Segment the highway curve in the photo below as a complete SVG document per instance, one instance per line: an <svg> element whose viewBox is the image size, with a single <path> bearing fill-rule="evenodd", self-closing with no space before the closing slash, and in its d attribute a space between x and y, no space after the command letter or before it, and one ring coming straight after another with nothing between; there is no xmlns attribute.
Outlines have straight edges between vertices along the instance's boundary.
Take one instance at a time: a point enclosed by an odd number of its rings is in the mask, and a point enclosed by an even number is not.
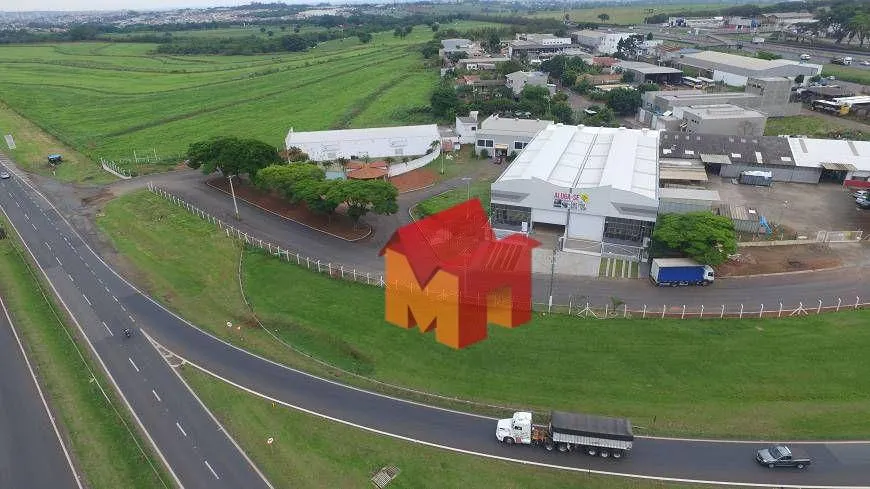
<svg viewBox="0 0 870 489"><path fill-rule="evenodd" d="M245 389L301 410L388 435L452 450L579 471L591 470L630 476L662 478L685 481L710 481L783 487L870 487L870 443L815 442L802 445L816 462L806 470L769 470L756 465L753 451L766 443L639 438L631 456L623 460L589 458L579 454L560 454L524 447L506 447L497 443L494 436L495 421L489 418L441 409L375 394L305 374L253 355L221 341L186 322L141 293L107 266L44 198L24 183L0 192L0 203L44 264L57 258L41 241L51 239L53 251L64 246L79 253L86 266L70 266L48 274L59 290L68 290L73 282L88 292L105 290L112 301L135 321L135 327L143 330L157 342L200 368ZM133 397L150 397L149 386L125 364L127 354L115 345L99 352L112 356L110 370L131 381L121 389ZM177 448L170 443L167 458L173 467L183 459L182 467L191 472L197 462L185 447ZM101 343L117 341L101 330L102 326L92 324L82 328L90 338ZM167 380L167 395L184 397L182 386L171 387ZM48 229L56 227L56 231L35 235L26 230L31 227ZM133 353L142 359L149 349L139 343ZM157 433L169 437L159 419L152 422ZM17 200L29 209L29 217L21 215L28 210L15 210ZM60 296L73 297L79 292L62 292ZM202 470L191 475L201 482L210 478L198 479ZM224 443L217 436L216 445Z"/></svg>

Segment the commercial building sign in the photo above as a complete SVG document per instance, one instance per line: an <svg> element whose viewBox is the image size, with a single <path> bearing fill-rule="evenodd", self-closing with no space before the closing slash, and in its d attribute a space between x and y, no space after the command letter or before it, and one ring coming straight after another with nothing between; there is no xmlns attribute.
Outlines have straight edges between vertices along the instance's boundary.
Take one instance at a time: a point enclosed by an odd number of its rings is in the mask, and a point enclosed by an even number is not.
<svg viewBox="0 0 870 489"><path fill-rule="evenodd" d="M561 192L554 192L553 207L556 208L583 211L587 210L587 204L589 200L589 195L584 193L576 194Z"/></svg>

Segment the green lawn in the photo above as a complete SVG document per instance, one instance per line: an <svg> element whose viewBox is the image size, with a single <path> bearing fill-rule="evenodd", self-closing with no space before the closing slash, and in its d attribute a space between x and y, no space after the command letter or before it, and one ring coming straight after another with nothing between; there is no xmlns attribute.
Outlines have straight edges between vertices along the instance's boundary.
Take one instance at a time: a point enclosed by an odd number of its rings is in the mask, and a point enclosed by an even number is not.
<svg viewBox="0 0 870 489"><path fill-rule="evenodd" d="M415 214L419 217L424 217L441 211L461 203L471 198L476 198L480 199L485 209L488 209L490 204L490 193L491 181L488 180L484 181L470 181L467 186L463 184L456 188L436 196L432 197L421 202L415 207Z"/></svg>
<svg viewBox="0 0 870 489"><path fill-rule="evenodd" d="M824 64L822 75L826 77L829 76L834 76L838 80L848 81L865 85L870 85L870 71L860 68L855 67L831 64Z"/></svg>
<svg viewBox="0 0 870 489"><path fill-rule="evenodd" d="M408 112L412 108L426 106L438 75L436 68L425 68L417 46L431 38L432 31L420 25L403 40L388 32L375 34L371 43L363 45L355 38L325 42L303 53L281 53L252 56L174 56L154 54L155 44L96 42L0 46L0 103L33 122L73 156L71 148L95 162L102 156L135 171L154 170L152 163L138 168L133 156L154 155L166 166L177 164L191 142L217 135L255 137L280 147L288 130L320 130L335 127L363 127L428 121L428 115ZM90 175L71 171L60 179L85 179ZM13 132L23 132L10 123Z"/></svg>
<svg viewBox="0 0 870 489"><path fill-rule="evenodd" d="M556 408L628 416L650 433L700 436L802 438L865 438L870 435L870 425L862 414L870 409L867 349L870 344L867 311L778 320L618 320L598 321L560 316L536 316L532 322L514 330L491 327L489 339L457 352L434 342L434 337L384 323L383 289L329 279L256 252L243 253L244 289L262 322L302 350L341 367L385 381L463 398L542 409ZM225 321L251 324L235 285L239 251L221 232L152 195L140 191L109 202L98 222L141 275L140 281L158 298L198 325L254 351L289 364L311 368L304 358L280 347L254 327L240 333L226 332Z"/></svg>
<svg viewBox="0 0 870 489"><path fill-rule="evenodd" d="M736 5L739 3L707 3L663 4L647 4L632 6L604 6L576 9L571 9L567 11L559 10L535 12L532 16L537 17L563 18L567 12L571 21L578 22L601 22L597 15L604 14L610 15L607 24L626 25L639 24L643 23L644 18L648 16L647 9L654 9L654 14L668 13L688 11L710 11Z"/></svg>
<svg viewBox="0 0 870 489"><path fill-rule="evenodd" d="M822 138L828 138L832 136L832 133L839 132L857 133L858 131L845 124L840 123L835 119L828 117L812 115L801 115L796 116L769 118L765 128L765 135L773 136L786 134L789 135L805 135L809 137ZM864 134L854 134L856 139L866 139L870 138L870 126L868 126L866 131L860 131Z"/></svg>
<svg viewBox="0 0 870 489"><path fill-rule="evenodd" d="M67 331L78 337L77 331L61 322L62 313L44 298L52 292L35 278L39 272L29 268L24 258L26 253L11 235L11 228L0 214L0 226L10 231L10 239L0 240L0 290L43 388L61 429L69 443L72 457L85 478L85 487L110 489L123 488L165 488L159 477L168 485L172 482L163 472L159 462L147 451L147 459L136 447L137 443L144 446L143 441L130 431L135 429L122 404L116 399L108 381L93 363L82 359L80 351L89 359L87 346L77 339L74 344ZM106 388L114 406L109 405L97 385L91 381L94 372L100 384ZM160 476L149 466L149 461L160 469ZM119 415L116 409L125 414Z"/></svg>
<svg viewBox="0 0 870 489"><path fill-rule="evenodd" d="M388 485L390 489L409 489L475 487L547 489L630 489L701 488L696 485L679 485L619 477L610 477L526 466L520 464L467 455L416 444L358 429L293 410L250 395L186 365L182 371L185 378L276 488L369 488L371 475L386 465L396 465L402 472ZM528 447L514 447L515 451L536 450ZM268 437L274 438L272 446L265 443Z"/></svg>

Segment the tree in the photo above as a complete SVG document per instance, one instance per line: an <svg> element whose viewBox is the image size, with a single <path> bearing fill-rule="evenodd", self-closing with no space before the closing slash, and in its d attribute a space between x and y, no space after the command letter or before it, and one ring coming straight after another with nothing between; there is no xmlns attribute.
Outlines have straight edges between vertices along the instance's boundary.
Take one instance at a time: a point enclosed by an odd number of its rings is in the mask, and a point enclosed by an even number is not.
<svg viewBox="0 0 870 489"><path fill-rule="evenodd" d="M565 102L560 102L552 104L551 113L555 121L556 122L570 125L575 123L573 111L569 104Z"/></svg>
<svg viewBox="0 0 870 489"><path fill-rule="evenodd" d="M261 33L265 33L266 32L266 28L265 27L261 27L260 30Z"/></svg>
<svg viewBox="0 0 870 489"><path fill-rule="evenodd" d="M602 13L598 15L597 18L599 18L602 23L607 22L610 18L610 16L609 15L605 13Z"/></svg>
<svg viewBox="0 0 870 489"><path fill-rule="evenodd" d="M347 204L347 214L356 224L369 211L385 215L393 214L398 211L398 206L396 201L398 194L397 188L389 182L381 180L341 180L331 190L330 198Z"/></svg>
<svg viewBox="0 0 870 489"><path fill-rule="evenodd" d="M430 104L432 108L432 113L437 117L443 119L451 119L455 117L457 109L459 105L459 100L455 90L449 82L445 82L438 85L430 97Z"/></svg>
<svg viewBox="0 0 870 489"><path fill-rule="evenodd" d="M783 57L782 56L766 51L761 51L761 50L756 52L756 57L760 59L769 60L773 60L780 59Z"/></svg>
<svg viewBox="0 0 870 489"><path fill-rule="evenodd" d="M638 107L640 107L642 102L641 97L641 93L637 90L629 88L616 88L608 92L607 97L607 106L611 108L617 115L630 115L635 113Z"/></svg>
<svg viewBox="0 0 870 489"><path fill-rule="evenodd" d="M804 82L804 78L805 78L804 74L799 74L795 77L794 82L796 84L801 84Z"/></svg>
<svg viewBox="0 0 870 489"><path fill-rule="evenodd" d="M538 116L542 115L547 112L550 94L548 88L541 86L525 85L520 95L520 106L530 112Z"/></svg>
<svg viewBox="0 0 870 489"><path fill-rule="evenodd" d="M486 39L485 45L487 51L493 54L498 54L501 49L501 40L499 35L497 31L492 31Z"/></svg>
<svg viewBox="0 0 870 489"><path fill-rule="evenodd" d="M635 76L633 72L629 71L624 71L622 74L621 81L624 83L630 83L635 81Z"/></svg>
<svg viewBox="0 0 870 489"><path fill-rule="evenodd" d="M659 216L653 235L653 247L681 253L701 263L715 266L725 262L729 256L737 251L737 238L732 221L728 217L718 216L706 211L681 214L665 214Z"/></svg>
<svg viewBox="0 0 870 489"><path fill-rule="evenodd" d="M661 87L657 84L652 82L644 82L637 87L637 91L642 94L649 91L660 91Z"/></svg>
<svg viewBox="0 0 870 489"><path fill-rule="evenodd" d="M400 27L396 27L393 33L394 37L404 37L404 32L402 28Z"/></svg>
<svg viewBox="0 0 870 489"><path fill-rule="evenodd" d="M360 32L357 36L360 42L360 43L365 44L369 43L372 39L372 34L371 34L367 32Z"/></svg>
<svg viewBox="0 0 870 489"><path fill-rule="evenodd" d="M500 62L496 64L496 73L501 76L504 76L508 74L523 70L523 66L519 62L515 60L510 60L505 62Z"/></svg>
<svg viewBox="0 0 870 489"><path fill-rule="evenodd" d="M261 141L253 139L242 139L234 137L219 137L213 139L194 143L190 145L187 154L188 166L195 169L201 168L204 174L210 174L218 170L225 176L246 174L253 175L260 169L280 161L280 157L274 147Z"/></svg>
<svg viewBox="0 0 870 489"><path fill-rule="evenodd" d="M274 36L274 32L272 30L268 30L266 33L268 37L272 37Z"/></svg>
<svg viewBox="0 0 870 489"><path fill-rule="evenodd" d="M439 23L435 22L434 21L431 25L431 29L433 32L437 32L438 31L440 27Z"/></svg>
<svg viewBox="0 0 870 489"><path fill-rule="evenodd" d="M283 153L288 161L293 162L303 162L309 160L309 155L300 148L295 146L292 146Z"/></svg>
<svg viewBox="0 0 870 489"><path fill-rule="evenodd" d="M256 174L255 183L260 189L276 191L280 193L291 203L296 203L302 200L305 195L303 191L308 181L323 181L325 177L324 170L316 165L308 163L298 163L286 165L273 165L260 169Z"/></svg>
<svg viewBox="0 0 870 489"><path fill-rule="evenodd" d="M311 211L315 213L327 215L329 223L336 210L341 201L337 193L332 191L341 180L321 180L309 179L301 181L297 184L296 189L301 201L305 203L306 207Z"/></svg>
<svg viewBox="0 0 870 489"><path fill-rule="evenodd" d="M653 40L653 34L654 33L650 32L646 35L646 40L649 41Z"/></svg>

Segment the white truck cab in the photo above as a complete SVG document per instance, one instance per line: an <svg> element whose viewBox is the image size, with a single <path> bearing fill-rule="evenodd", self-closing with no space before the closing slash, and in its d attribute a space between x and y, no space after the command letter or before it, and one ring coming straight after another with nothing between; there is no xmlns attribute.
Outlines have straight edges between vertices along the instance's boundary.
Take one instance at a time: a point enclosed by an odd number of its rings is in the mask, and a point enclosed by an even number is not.
<svg viewBox="0 0 870 489"><path fill-rule="evenodd" d="M516 412L512 418L500 419L497 424L496 437L498 441L508 444L518 443L521 444L531 444L532 424L532 412Z"/></svg>
<svg viewBox="0 0 870 489"><path fill-rule="evenodd" d="M844 65L851 65L853 61L853 58L848 56L843 58Z"/></svg>

